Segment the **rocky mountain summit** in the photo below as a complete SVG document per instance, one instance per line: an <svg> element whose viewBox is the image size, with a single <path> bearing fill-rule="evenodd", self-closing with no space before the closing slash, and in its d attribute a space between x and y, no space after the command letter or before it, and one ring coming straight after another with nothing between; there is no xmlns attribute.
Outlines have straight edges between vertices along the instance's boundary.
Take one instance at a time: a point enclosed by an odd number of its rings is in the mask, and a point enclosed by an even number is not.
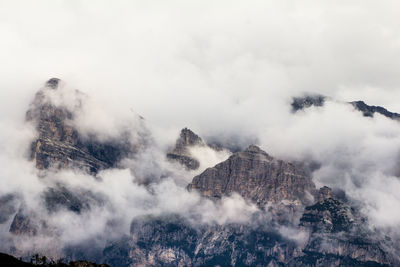
<svg viewBox="0 0 400 267"><path fill-rule="evenodd" d="M196 190L206 197L219 198L223 196L228 196L235 192L245 198L255 202L258 206L262 207L269 203L278 203L284 200L299 204L306 204L312 202L315 187L305 169L300 164L287 162L275 159L256 146L253 145L248 147L245 151L233 154L229 159L213 167L206 170L201 174L193 178L192 182L188 187L189 190Z"/></svg>
<svg viewBox="0 0 400 267"><path fill-rule="evenodd" d="M134 152L135 147L126 136L122 135L117 139L106 141L101 141L97 140L95 135L88 138L82 135L72 124L76 110L80 108L82 104L82 93L75 91L76 97L74 110L62 103L54 103L49 95L62 90L62 81L56 78L51 78L45 85L36 95L26 115L26 120L34 123L38 132L38 138L32 144L31 155L38 169L47 169L51 167L58 169L67 167L84 169L91 173L95 174L100 170L117 166L120 160Z"/></svg>
<svg viewBox="0 0 400 267"><path fill-rule="evenodd" d="M208 144L205 142L196 134L191 130L187 128L183 128L180 133L180 135L176 142L175 146L172 151L167 153L167 157L170 161L174 161L179 163L189 170L195 170L199 168L200 164L199 160L192 155L190 151L191 148L200 147L207 147L217 151L223 150L221 146L214 144Z"/></svg>
<svg viewBox="0 0 400 267"><path fill-rule="evenodd" d="M292 107L292 111L295 112L299 110L302 110L309 107L314 106L319 107L324 105L326 98L326 97L321 95L315 94L311 95L306 95L302 97L293 97L291 105Z"/></svg>
<svg viewBox="0 0 400 267"><path fill-rule="evenodd" d="M104 141L98 140L94 134L88 137L80 133L73 123L75 117L84 103L84 95L78 91L67 92L74 94L73 103L62 103L63 83L60 79L52 78L45 83L44 87L38 91L26 114L26 120L34 125L37 131L37 139L31 144L31 158L34 162L37 169L42 170L50 169L55 170L70 168L80 170L95 176L99 171L109 168L118 167L120 160L137 152L137 147L131 141L128 135L123 134L118 138ZM101 196L96 195L89 191L68 188L61 183L47 189L42 196L46 208L50 213L62 209L66 209L78 214L83 210L89 210L92 205L101 205L103 200ZM47 226L44 221L37 216L33 210L26 210L25 205L21 205L14 217L10 226L10 232L16 235L22 235L35 236L40 229L45 230ZM2 202L0 206L5 209L16 209L15 205L8 200ZM18 198L16 195L11 197Z"/></svg>
<svg viewBox="0 0 400 267"><path fill-rule="evenodd" d="M187 128L182 129L179 137L176 142L175 146L173 150L167 154L167 158L173 161L176 161L186 167L187 169L192 170L198 169L200 165L199 161L193 157L190 153L189 148L196 146L204 146L206 145L202 139L192 131Z"/></svg>

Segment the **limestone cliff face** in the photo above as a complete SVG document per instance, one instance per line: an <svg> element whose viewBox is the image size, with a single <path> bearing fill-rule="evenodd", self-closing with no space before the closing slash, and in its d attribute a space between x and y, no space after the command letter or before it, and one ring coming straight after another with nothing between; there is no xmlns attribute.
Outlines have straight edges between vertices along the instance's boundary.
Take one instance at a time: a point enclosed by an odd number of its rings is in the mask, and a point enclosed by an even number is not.
<svg viewBox="0 0 400 267"><path fill-rule="evenodd" d="M194 226L179 216L170 215L168 216L142 218L133 221L131 228L131 236L121 243L116 243L104 249L104 261L110 265L119 266L277 266L281 266L300 253L295 243L284 238L277 233L261 226L240 225L236 224L199 226Z"/></svg>
<svg viewBox="0 0 400 267"><path fill-rule="evenodd" d="M312 195L315 191L315 187L305 169L299 164L287 162L275 159L256 146L250 146L244 151L233 154L229 159L213 167L206 170L201 174L193 178L192 182L188 187L189 190L195 190L208 197L219 198L237 193L243 197L256 203L261 207L267 204L268 202L277 203L283 200L300 204L312 203Z"/></svg>
<svg viewBox="0 0 400 267"><path fill-rule="evenodd" d="M27 121L33 122L36 126L38 133L38 137L32 145L31 152L32 157L38 169L46 169L52 167L57 169L71 167L83 169L91 173L96 173L100 170L116 166L121 159L134 151L134 147L128 138L122 136L118 139L105 142L99 142L93 135L93 138L84 138L73 125L71 122L75 117L74 110L63 105L53 103L47 95L53 91L63 90L60 79L53 78L49 80L40 91L36 95L26 116ZM79 96L80 92L76 91L77 96L75 106L78 110L82 104Z"/></svg>
<svg viewBox="0 0 400 267"><path fill-rule="evenodd" d="M368 228L366 219L362 217L355 207L351 206L347 200L332 193L330 188L322 187L317 195L317 201L312 205L306 207L296 232L302 234L304 238L293 240L291 234L284 235L285 230L278 225L270 225L262 219L256 217L247 224L203 225L194 225L177 215L135 218L131 225L131 235L120 241L109 245L103 252L103 261L113 266L294 266L322 267L347 266L395 266L399 264L391 253L391 243L375 231Z"/></svg>

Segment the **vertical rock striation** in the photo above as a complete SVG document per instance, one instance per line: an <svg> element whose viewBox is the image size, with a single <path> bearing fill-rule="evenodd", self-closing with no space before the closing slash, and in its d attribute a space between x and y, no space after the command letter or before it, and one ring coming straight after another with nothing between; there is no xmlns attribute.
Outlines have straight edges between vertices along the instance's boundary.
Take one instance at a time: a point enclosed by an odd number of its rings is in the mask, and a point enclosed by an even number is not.
<svg viewBox="0 0 400 267"><path fill-rule="evenodd" d="M220 198L223 196L228 196L234 193L238 193L243 197L256 203L261 207L265 206L268 202L278 203L284 200L294 203L301 204L306 204L312 202L312 195L315 190L315 186L308 175L306 170L299 164L287 162L275 159L256 146L250 146L244 151L233 154L229 159L211 168L206 169L203 173L193 178L192 182L188 187L189 190L195 190L199 192L204 196L215 198Z"/></svg>

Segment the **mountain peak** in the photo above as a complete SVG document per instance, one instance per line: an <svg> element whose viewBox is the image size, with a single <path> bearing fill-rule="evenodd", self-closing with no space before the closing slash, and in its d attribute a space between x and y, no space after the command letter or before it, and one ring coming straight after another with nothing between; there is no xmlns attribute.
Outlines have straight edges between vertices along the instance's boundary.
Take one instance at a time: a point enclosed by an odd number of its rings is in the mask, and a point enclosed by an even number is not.
<svg viewBox="0 0 400 267"><path fill-rule="evenodd" d="M192 157L190 153L189 148L195 146L204 146L206 145L200 137L188 128L183 128L180 133L180 135L176 142L176 144L173 150L167 154L167 158L178 162L183 165L188 169L193 170L198 169L201 163L196 159Z"/></svg>
<svg viewBox="0 0 400 267"><path fill-rule="evenodd" d="M177 146L189 146L200 145L204 145L204 143L202 139L190 129L185 127L181 130L180 137L177 141Z"/></svg>
<svg viewBox="0 0 400 267"><path fill-rule="evenodd" d="M75 167L87 170L91 173L96 174L99 170L117 166L121 158L131 153L133 146L127 138L121 138L121 140L101 142L93 138L84 138L78 130L70 121L74 119L74 110L71 110L66 107L56 105L49 99L45 97L44 89L48 88L54 90L59 87L61 80L57 78L52 78L45 83L45 88L40 90L36 95L26 115L26 120L35 122L38 133L38 139L32 143L31 150L31 156L35 163L38 169L46 169L54 167L56 169L71 167ZM74 92L79 93L79 91Z"/></svg>
<svg viewBox="0 0 400 267"><path fill-rule="evenodd" d="M317 94L307 94L301 97L293 97L291 105L292 107L292 111L294 112L313 106L323 106L325 102L326 98L325 96Z"/></svg>
<svg viewBox="0 0 400 267"><path fill-rule="evenodd" d="M213 167L206 170L201 174L193 178L192 182L188 187L189 190L195 189L205 196L219 199L224 196L228 196L234 193L238 193L243 197L257 203L261 208L269 202L278 203L284 200L292 201L300 203L309 203L312 197L308 197L315 192L315 187L313 183L305 170L301 165L274 159L265 152L256 146L252 145L244 151L233 154L229 159Z"/></svg>
<svg viewBox="0 0 400 267"><path fill-rule="evenodd" d="M45 87L49 88L54 89L54 90L58 88L61 81L59 78L52 78L50 79L46 82Z"/></svg>

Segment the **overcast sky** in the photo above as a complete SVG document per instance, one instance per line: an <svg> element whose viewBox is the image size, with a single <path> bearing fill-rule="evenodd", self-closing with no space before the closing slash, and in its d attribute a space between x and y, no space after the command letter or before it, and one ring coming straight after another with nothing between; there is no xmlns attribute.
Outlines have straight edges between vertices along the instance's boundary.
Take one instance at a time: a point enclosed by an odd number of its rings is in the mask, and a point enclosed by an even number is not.
<svg viewBox="0 0 400 267"><path fill-rule="evenodd" d="M36 1L5 0L0 2L0 60L1 116L26 104L36 89L50 77L60 77L83 91L104 97L108 100L118 102L118 106L132 108L156 124L185 125L201 128L212 123L218 125L222 122L236 124L232 116L242 119L260 112L273 112L277 109L269 101L280 104L290 96L303 91L318 92L346 100L363 99L372 104L379 104L400 112L399 94L400 74L400 22L398 18L399 2L393 1L242 1L112 1L40 0Z"/></svg>

